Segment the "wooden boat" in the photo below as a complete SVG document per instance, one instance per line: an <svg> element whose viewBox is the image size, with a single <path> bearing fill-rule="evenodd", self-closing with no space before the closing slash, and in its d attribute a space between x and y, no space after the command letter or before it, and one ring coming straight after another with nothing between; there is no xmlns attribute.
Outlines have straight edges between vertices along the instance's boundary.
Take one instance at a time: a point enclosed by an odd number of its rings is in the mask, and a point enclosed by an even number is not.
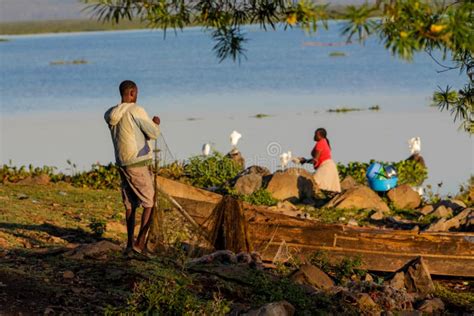
<svg viewBox="0 0 474 316"><path fill-rule="evenodd" d="M305 256L320 250L325 251L329 254L332 260L338 260L350 256L360 256L363 262L362 268L374 271L392 272L397 270L410 260L422 256L431 274L446 276L474 277L474 233L448 232L421 232L374 228L355 227L344 225L335 225L323 224L316 221L289 216L265 207L258 207L245 204L244 215L248 223L249 235L255 251L259 251L265 261L273 261L278 256L288 252L294 255ZM205 224L215 206L222 199L220 195L161 177L157 177L159 188L171 196L180 203L197 223L205 228Z"/></svg>

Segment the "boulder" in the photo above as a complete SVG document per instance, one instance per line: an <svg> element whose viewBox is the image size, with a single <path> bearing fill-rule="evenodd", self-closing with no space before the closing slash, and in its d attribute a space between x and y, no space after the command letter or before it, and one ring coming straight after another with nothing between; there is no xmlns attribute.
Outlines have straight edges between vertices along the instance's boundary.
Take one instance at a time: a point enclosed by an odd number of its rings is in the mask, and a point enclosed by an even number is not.
<svg viewBox="0 0 474 316"><path fill-rule="evenodd" d="M432 314L432 313L444 311L445 307L444 302L439 298L434 298L432 299L428 299L420 302L416 305L417 310L423 312L423 313Z"/></svg>
<svg viewBox="0 0 474 316"><path fill-rule="evenodd" d="M290 210L296 211L297 210L296 206L291 203L292 202L286 201L282 201L284 202L278 202L276 206L278 210L279 209Z"/></svg>
<svg viewBox="0 0 474 316"><path fill-rule="evenodd" d="M421 256L417 258L412 260L400 269L394 273L394 274L388 281L389 285L397 289L405 288L408 293L416 293L421 296L425 296L434 292L435 288L429 272Z"/></svg>
<svg viewBox="0 0 474 316"><path fill-rule="evenodd" d="M344 192L355 187L359 185L356 181L355 179L354 179L350 176L346 176L342 182L341 183L341 191Z"/></svg>
<svg viewBox="0 0 474 316"><path fill-rule="evenodd" d="M271 193L273 197L279 200L285 200L296 201L303 200L307 198L313 198L317 192L317 186L311 174L304 169L298 168L290 168L283 171L279 171L273 174L267 185L266 189Z"/></svg>
<svg viewBox="0 0 474 316"><path fill-rule="evenodd" d="M425 205L419 209L419 212L423 215L425 216L429 214L434 211L434 206L432 205Z"/></svg>
<svg viewBox="0 0 474 316"><path fill-rule="evenodd" d="M298 270L293 273L290 277L295 283L305 285L309 285L319 289L330 289L335 285L334 282L328 275L318 268L312 265L308 264L304 264Z"/></svg>
<svg viewBox="0 0 474 316"><path fill-rule="evenodd" d="M474 231L474 212L470 212L470 213L467 217L463 226L463 231L472 232Z"/></svg>
<svg viewBox="0 0 474 316"><path fill-rule="evenodd" d="M459 229L463 224L464 226L467 222L469 217L473 214L474 210L474 209L470 208L467 208L461 212L450 219L449 220L445 218L441 218L437 221L433 223L427 228L426 227L425 231L448 231L452 229Z"/></svg>
<svg viewBox="0 0 474 316"><path fill-rule="evenodd" d="M261 176L264 177L271 175L271 173L269 169L268 168L256 165L254 165L244 170L241 174L241 175L250 174L256 174Z"/></svg>
<svg viewBox="0 0 474 316"><path fill-rule="evenodd" d="M450 200L443 200L437 203L436 202L435 209L440 207L443 206L450 209L455 212L459 212L466 208L467 207L463 201L452 199Z"/></svg>
<svg viewBox="0 0 474 316"><path fill-rule="evenodd" d="M384 212L380 211L377 211L375 212L369 217L373 220L378 221L383 220L385 216Z"/></svg>
<svg viewBox="0 0 474 316"><path fill-rule="evenodd" d="M238 178L234 186L234 190L235 189L237 193L245 195L250 195L261 188L262 186L262 176L257 174L248 174L242 176Z"/></svg>
<svg viewBox="0 0 474 316"><path fill-rule="evenodd" d="M369 188L365 186L358 186L347 191L337 196L330 201L325 207L350 210L353 209L363 209L379 211L386 213L388 213L390 210L386 203L373 191Z"/></svg>
<svg viewBox="0 0 474 316"><path fill-rule="evenodd" d="M109 253L121 251L123 249L118 245L111 242L103 240L95 243L85 244L79 246L64 254L67 258L68 257L72 259L76 259L81 260L85 258L100 259L105 259Z"/></svg>
<svg viewBox="0 0 474 316"><path fill-rule="evenodd" d="M387 194L388 199L391 201L395 208L400 209L414 209L418 207L421 203L421 198L419 194L415 191L408 185L403 184L391 190Z"/></svg>
<svg viewBox="0 0 474 316"><path fill-rule="evenodd" d="M293 316L295 313L295 309L289 302L285 301L278 301L280 302L275 302L267 304L263 306L258 309L252 310L247 313L242 314L242 315L251 316Z"/></svg>
<svg viewBox="0 0 474 316"><path fill-rule="evenodd" d="M357 297L357 304L360 310L364 312L375 312L375 311L380 309L379 307L374 301L368 293L360 293Z"/></svg>
<svg viewBox="0 0 474 316"><path fill-rule="evenodd" d="M448 218L453 215L453 212L451 208L448 208L443 205L441 205L438 207L431 213L429 214L431 215L438 218Z"/></svg>

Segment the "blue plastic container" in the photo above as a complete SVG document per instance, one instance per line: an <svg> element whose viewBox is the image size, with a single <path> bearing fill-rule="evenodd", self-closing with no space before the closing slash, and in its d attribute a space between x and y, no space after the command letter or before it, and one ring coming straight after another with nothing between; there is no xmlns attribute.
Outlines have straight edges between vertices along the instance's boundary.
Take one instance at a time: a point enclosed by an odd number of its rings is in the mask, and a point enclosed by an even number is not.
<svg viewBox="0 0 474 316"><path fill-rule="evenodd" d="M370 165L367 170L366 174L370 188L375 191L380 192L385 192L397 186L398 181L398 177L397 177L395 168L392 166L385 166L380 163L375 162ZM386 175L388 170L391 176Z"/></svg>
<svg viewBox="0 0 474 316"><path fill-rule="evenodd" d="M383 171L383 165L379 163L375 162L376 163L372 163L368 168L366 172L366 177L369 179L367 180L373 179L377 177L379 173Z"/></svg>
<svg viewBox="0 0 474 316"><path fill-rule="evenodd" d="M396 187L398 182L398 177L391 177L393 178L385 179L378 179L376 178L368 179L368 182L371 189L377 192L385 192L391 190L391 189Z"/></svg>

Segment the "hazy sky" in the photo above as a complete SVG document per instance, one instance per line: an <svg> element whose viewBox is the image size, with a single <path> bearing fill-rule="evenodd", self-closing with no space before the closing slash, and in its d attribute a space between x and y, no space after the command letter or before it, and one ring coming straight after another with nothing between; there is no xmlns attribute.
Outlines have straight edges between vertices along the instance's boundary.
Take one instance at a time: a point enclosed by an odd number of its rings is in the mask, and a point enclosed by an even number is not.
<svg viewBox="0 0 474 316"><path fill-rule="evenodd" d="M68 19L77 19L87 17L87 13L80 13L84 6L79 0L0 0L0 22L18 21L39 20ZM320 2L329 2L335 4L362 3L367 2L364 0L317 0Z"/></svg>

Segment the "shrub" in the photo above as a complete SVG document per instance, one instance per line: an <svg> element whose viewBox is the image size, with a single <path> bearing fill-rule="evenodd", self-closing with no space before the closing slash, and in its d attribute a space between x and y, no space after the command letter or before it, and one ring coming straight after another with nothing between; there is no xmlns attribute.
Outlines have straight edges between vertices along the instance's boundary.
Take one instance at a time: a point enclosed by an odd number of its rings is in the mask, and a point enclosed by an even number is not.
<svg viewBox="0 0 474 316"><path fill-rule="evenodd" d="M102 237L106 230L106 223L104 220L95 218L92 218L90 224L88 225L89 227L92 231L95 237Z"/></svg>
<svg viewBox="0 0 474 316"><path fill-rule="evenodd" d="M231 159L215 151L211 156L203 157L205 156L197 156L190 158L189 162L184 166L185 173L192 185L203 188L208 188L212 187L223 188L227 182L236 177L241 170L241 168Z"/></svg>
<svg viewBox="0 0 474 316"><path fill-rule="evenodd" d="M399 179L398 184L406 184L415 186L417 185L421 185L427 177L427 169L421 164L415 161L409 160L406 160L393 163L382 163L388 165L392 165L397 169ZM342 179L348 176L350 176L359 183L363 184L367 184L366 173L368 168L371 163L376 162L372 160L370 163L350 162L346 165L339 163L338 168L339 174Z"/></svg>
<svg viewBox="0 0 474 316"><path fill-rule="evenodd" d="M317 251L308 258L310 263L316 266L326 273L331 275L335 278L338 283L342 285L354 275L362 276L366 274L366 271L361 269L362 263L362 259L359 257L345 257L337 263L331 261L327 252L323 251Z"/></svg>
<svg viewBox="0 0 474 316"><path fill-rule="evenodd" d="M277 199L273 198L273 197L270 192L265 189L261 188L250 195L245 195L239 196L240 199L248 203L255 205L259 205L272 206L277 205L278 201Z"/></svg>
<svg viewBox="0 0 474 316"><path fill-rule="evenodd" d="M39 167L35 167L31 164L27 167L25 166L17 167L10 164L9 165L5 164L1 167L0 172L0 178L3 184L4 183L8 182L15 183L21 180L25 179L29 177L33 177L41 175L46 175L50 177L51 181L59 181L63 179L64 175L54 173L57 168L48 166Z"/></svg>
<svg viewBox="0 0 474 316"><path fill-rule="evenodd" d="M77 173L70 178L71 184L75 186L83 187L87 187L95 189L114 189L119 187L121 182L120 178L119 169L115 164L111 163L107 165L103 165L97 164L92 165L92 169L89 171Z"/></svg>
<svg viewBox="0 0 474 316"><path fill-rule="evenodd" d="M190 288L190 284L184 280L178 279L165 278L163 279L157 279L150 281L141 281L135 288L133 293L129 299L125 308L121 310L113 309L109 308L106 312L107 315L135 315L139 314L148 315L224 315L230 312L229 304L215 295L212 300L206 300L197 296Z"/></svg>

